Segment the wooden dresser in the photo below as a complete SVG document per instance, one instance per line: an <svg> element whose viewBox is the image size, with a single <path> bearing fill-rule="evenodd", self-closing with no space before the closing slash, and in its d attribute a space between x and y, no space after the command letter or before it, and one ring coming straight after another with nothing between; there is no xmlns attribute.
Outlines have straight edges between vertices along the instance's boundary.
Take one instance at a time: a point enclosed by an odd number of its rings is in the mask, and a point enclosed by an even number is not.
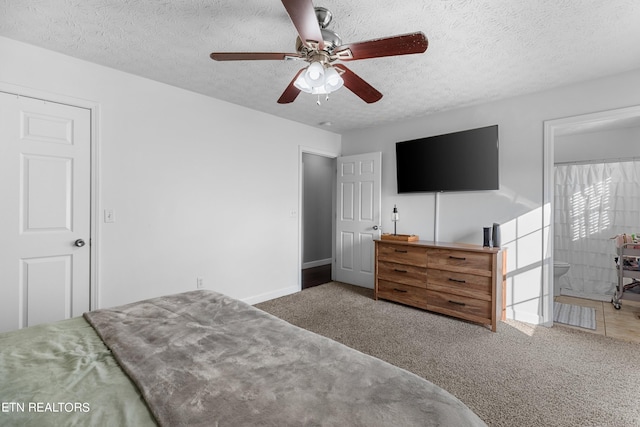
<svg viewBox="0 0 640 427"><path fill-rule="evenodd" d="M375 299L380 298L491 326L492 331L496 331L497 320L503 318L502 305L504 272L503 251L497 248L484 248L478 245L422 241L408 242L377 240L375 244Z"/></svg>

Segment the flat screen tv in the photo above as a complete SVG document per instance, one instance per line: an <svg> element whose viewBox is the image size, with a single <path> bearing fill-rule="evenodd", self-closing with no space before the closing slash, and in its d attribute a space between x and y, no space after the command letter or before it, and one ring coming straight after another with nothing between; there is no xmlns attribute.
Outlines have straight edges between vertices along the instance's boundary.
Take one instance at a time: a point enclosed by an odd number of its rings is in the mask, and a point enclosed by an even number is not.
<svg viewBox="0 0 640 427"><path fill-rule="evenodd" d="M396 143L397 193L472 191L499 190L499 154L498 125L480 128Z"/></svg>

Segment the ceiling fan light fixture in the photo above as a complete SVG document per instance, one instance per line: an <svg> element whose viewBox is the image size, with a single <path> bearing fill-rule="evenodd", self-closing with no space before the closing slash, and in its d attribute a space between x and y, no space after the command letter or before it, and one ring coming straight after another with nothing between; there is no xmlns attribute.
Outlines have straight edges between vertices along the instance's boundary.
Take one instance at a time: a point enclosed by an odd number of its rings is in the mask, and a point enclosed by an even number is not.
<svg viewBox="0 0 640 427"><path fill-rule="evenodd" d="M308 85L313 88L323 86L325 82L325 70L323 65L319 62L312 62L307 68L304 74L304 77Z"/></svg>
<svg viewBox="0 0 640 427"><path fill-rule="evenodd" d="M344 82L342 78L336 70L332 67L328 67L325 73L325 86L328 92L332 92L339 89L343 86Z"/></svg>
<svg viewBox="0 0 640 427"><path fill-rule="evenodd" d="M325 68L321 63L315 62L308 66L306 70L299 75L293 83L296 88L303 92L315 95L329 94L339 89L343 86L344 82L339 73L330 65ZM311 85L308 75L312 77L320 76L313 81ZM317 66L321 66L321 70L318 70Z"/></svg>
<svg viewBox="0 0 640 427"><path fill-rule="evenodd" d="M311 94L316 95L328 95L331 91L330 92L324 84L323 86L312 88Z"/></svg>
<svg viewBox="0 0 640 427"><path fill-rule="evenodd" d="M304 76L305 73L301 73L296 79L294 82L294 86L301 91L307 93L312 93L312 88L307 82Z"/></svg>

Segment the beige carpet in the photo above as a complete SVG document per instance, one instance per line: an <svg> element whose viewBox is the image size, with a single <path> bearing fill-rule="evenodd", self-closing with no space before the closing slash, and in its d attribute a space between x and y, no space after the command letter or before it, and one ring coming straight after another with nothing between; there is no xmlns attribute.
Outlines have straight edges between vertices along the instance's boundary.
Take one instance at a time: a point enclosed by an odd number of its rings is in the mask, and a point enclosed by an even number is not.
<svg viewBox="0 0 640 427"><path fill-rule="evenodd" d="M491 426L523 427L528 426L640 426L640 345L612 339L560 326L549 328L512 321L500 322L496 334L482 326L373 298L372 290L332 282L291 295L255 305L296 325L328 337L415 373L446 389L464 402Z"/></svg>

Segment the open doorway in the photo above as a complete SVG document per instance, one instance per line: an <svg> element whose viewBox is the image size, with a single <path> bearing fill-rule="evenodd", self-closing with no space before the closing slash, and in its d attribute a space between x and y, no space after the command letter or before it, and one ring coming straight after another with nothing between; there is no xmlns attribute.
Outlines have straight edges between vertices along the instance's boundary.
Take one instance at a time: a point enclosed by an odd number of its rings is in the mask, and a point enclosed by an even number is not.
<svg viewBox="0 0 640 427"><path fill-rule="evenodd" d="M554 166L556 162L556 143L566 136L587 132L599 131L640 125L640 106L629 107L552 120L544 121L544 148L543 195L545 210L545 214L543 218L543 226L546 231L543 270L543 287L545 297L543 307L543 324L550 326L553 322L554 276L555 228L554 207Z"/></svg>
<svg viewBox="0 0 640 427"><path fill-rule="evenodd" d="M301 256L302 260L301 281L301 290L332 281L333 259L334 261L335 198L336 157L309 152L302 152L301 159L302 190L301 211L301 240Z"/></svg>

